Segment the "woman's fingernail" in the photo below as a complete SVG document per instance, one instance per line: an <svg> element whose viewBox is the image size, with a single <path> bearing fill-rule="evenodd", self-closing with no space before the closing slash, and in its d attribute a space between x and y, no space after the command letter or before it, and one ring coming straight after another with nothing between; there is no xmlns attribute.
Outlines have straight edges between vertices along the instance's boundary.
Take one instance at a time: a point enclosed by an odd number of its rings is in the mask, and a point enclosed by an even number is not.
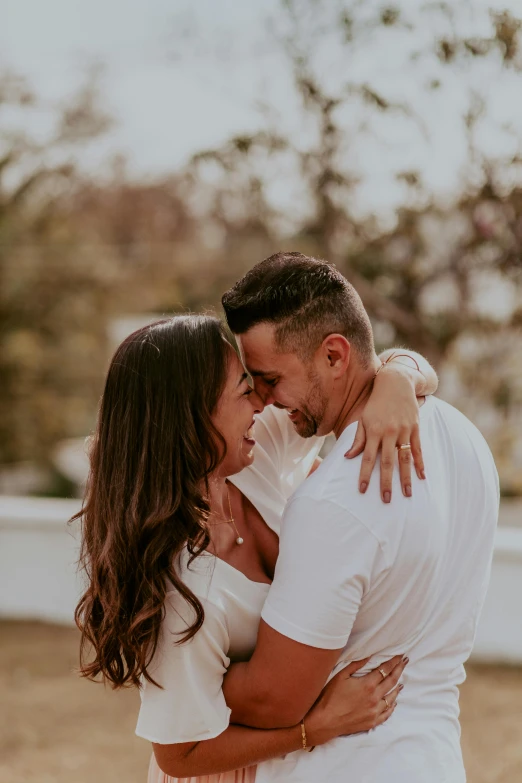
<svg viewBox="0 0 522 783"><path fill-rule="evenodd" d="M409 658L407 657L406 656L403 660L404 663L407 664L409 663Z"/></svg>
<svg viewBox="0 0 522 783"><path fill-rule="evenodd" d="M344 457L346 458L350 458L351 451L349 451L345 453Z"/></svg>
<svg viewBox="0 0 522 783"><path fill-rule="evenodd" d="M403 684L400 684L398 688L398 690L399 692L403 690L404 686Z"/></svg>
<svg viewBox="0 0 522 783"><path fill-rule="evenodd" d="M366 482L361 482L360 486L359 488L361 493L365 493L367 489L368 485L368 483Z"/></svg>
<svg viewBox="0 0 522 783"><path fill-rule="evenodd" d="M411 485L406 485L405 488L405 494L407 497L411 497L412 495L412 490Z"/></svg>
<svg viewBox="0 0 522 783"><path fill-rule="evenodd" d="M423 470L421 470L420 476L421 474L421 479L425 479L426 477L425 471Z"/></svg>
<svg viewBox="0 0 522 783"><path fill-rule="evenodd" d="M383 495L383 499L385 503L390 503L391 499L391 495L390 491L385 491Z"/></svg>

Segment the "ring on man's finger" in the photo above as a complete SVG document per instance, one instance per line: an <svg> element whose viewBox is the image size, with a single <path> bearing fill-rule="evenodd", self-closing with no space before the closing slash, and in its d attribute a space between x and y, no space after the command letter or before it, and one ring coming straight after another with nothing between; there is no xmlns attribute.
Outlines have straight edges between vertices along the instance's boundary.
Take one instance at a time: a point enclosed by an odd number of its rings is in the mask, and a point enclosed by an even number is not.
<svg viewBox="0 0 522 783"><path fill-rule="evenodd" d="M404 450L411 450L411 444L409 443L404 443L406 444L401 444L396 446L397 450L401 451Z"/></svg>

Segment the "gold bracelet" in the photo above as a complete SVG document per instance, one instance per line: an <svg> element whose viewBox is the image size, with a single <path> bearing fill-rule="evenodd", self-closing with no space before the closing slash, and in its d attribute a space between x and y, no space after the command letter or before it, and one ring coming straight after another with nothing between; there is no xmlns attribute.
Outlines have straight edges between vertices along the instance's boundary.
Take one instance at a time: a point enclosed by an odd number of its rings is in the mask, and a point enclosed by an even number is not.
<svg viewBox="0 0 522 783"><path fill-rule="evenodd" d="M301 727L302 746L303 750L307 750L307 739L305 725L303 720L300 725Z"/></svg>
<svg viewBox="0 0 522 783"><path fill-rule="evenodd" d="M308 747L307 740L306 730L305 727L304 720L303 720L300 725L301 726L302 748L304 750L308 752L312 752L315 748L315 746Z"/></svg>

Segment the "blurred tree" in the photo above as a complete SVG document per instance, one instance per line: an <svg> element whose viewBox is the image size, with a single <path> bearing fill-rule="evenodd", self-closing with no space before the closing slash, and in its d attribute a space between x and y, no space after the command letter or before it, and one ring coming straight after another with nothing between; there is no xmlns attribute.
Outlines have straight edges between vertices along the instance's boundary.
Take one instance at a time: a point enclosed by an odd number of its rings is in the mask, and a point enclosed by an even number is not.
<svg viewBox="0 0 522 783"><path fill-rule="evenodd" d="M8 72L0 77L0 331L1 338L0 363L0 461L9 462L24 459L43 460L58 437L73 429L86 427L88 414L83 400L93 395L93 384L97 381L96 364L104 329L95 327L103 313L104 277L102 265L95 265L79 248L63 219L64 206L80 180L74 153L107 130L111 120L97 106L96 74L92 73L76 95L63 107L50 111L30 90L24 80ZM41 126L51 125L50 132L31 135L27 129L36 114L42 118ZM90 312L95 328L86 331L84 321Z"/></svg>
<svg viewBox="0 0 522 783"><path fill-rule="evenodd" d="M7 72L0 79L0 402L0 464L27 460L49 466L53 447L61 438L84 435L91 431L106 368L109 323L116 315L169 309L182 299L177 286L176 255L192 229L191 219L180 198L175 178L151 186L128 181L123 160L116 160L104 183L94 183L83 173L77 160L89 145L109 129L110 119L100 106L95 72L65 106L50 110L34 96L22 80ZM51 117L49 133L38 139L28 133L35 112L46 112Z"/></svg>
<svg viewBox="0 0 522 783"><path fill-rule="evenodd" d="M195 155L188 176L195 191L205 192L206 218L235 250L219 283L224 287L264 255L240 244L241 235L257 236L262 246L293 248L333 261L358 289L373 320L379 345L406 344L425 353L441 370L457 360L462 371L456 402L466 409L466 397L476 393L477 379L489 376L478 395L501 410L501 427L509 429L522 411L522 372L505 374L510 362L506 356L499 362L501 344L515 362L513 351L522 333L522 128L499 120L490 104L499 78L522 89L522 20L509 12L482 14L477 24L472 6L465 2L385 5L357 0L282 0L279 15L272 19L272 32L288 63L296 96L287 103L298 108L297 135L282 124L229 140L223 147ZM360 158L359 138L386 138L392 130L402 138L424 138L426 154L443 121L451 128L454 147L461 141L464 151L458 184L450 198L435 197L418 169L399 170L394 174L403 204L392 221L361 215L357 202L368 161ZM276 211L272 197L273 181L289 170L298 182L297 197ZM423 113L435 100L444 112L435 129L427 126ZM459 86L459 100L440 101L441 91L455 89ZM481 373L474 375L462 349L465 344ZM494 155L484 142L485 129L497 139ZM385 79L387 68L394 69L394 80ZM517 483L522 492L522 462ZM480 350L469 350L470 339Z"/></svg>
<svg viewBox="0 0 522 783"><path fill-rule="evenodd" d="M364 173L364 160L358 170L348 152L356 134L367 134L396 114L429 135L416 105L384 95L362 72L360 80L345 77L360 48L377 51L387 42L385 37L401 33L400 45L410 54L403 65L414 64L424 82L429 71L436 74L422 88L426 94L439 91L443 80L453 81L478 68L483 58L519 76L522 89L522 51L520 46L522 21L505 12L490 15L490 30L479 37L457 27L457 11L468 8L468 3L422 3L409 15L398 7L351 0L284 0L274 26L277 40L287 56L302 112L299 123L303 136L282 135L281 128L233 138L221 148L200 153L192 158L191 181L204 186L207 208L205 217L216 224L225 237L257 236L276 244L282 238L335 262L359 290L374 319L383 324L388 339L410 342L440 364L454 341L467 327L490 330L499 319L485 316L475 309L475 282L490 272L520 284L522 239L521 189L512 183L520 178L522 159L520 151L492 160L476 144L487 107L476 87L470 87L466 103L450 109L460 114L461 130L468 143L468 156L463 162L460 189L447 204L437 203L417 171L398 171L395 178L404 185L403 200L413 205L400 208L391 230L375 217L361 218L355 210L359 182ZM300 204L288 203L287 223L270 202L271 177L277 176L287 158L292 156L299 177ZM325 64L324 47L340 56L333 80L331 60ZM447 291L436 308L435 291ZM420 46L428 29L430 46ZM243 267L252 264L253 257L243 257ZM520 150L522 135L518 127L516 140ZM426 60L431 67L421 68L421 60ZM515 312L510 314L518 324L520 316Z"/></svg>
<svg viewBox="0 0 522 783"><path fill-rule="evenodd" d="M63 437L84 435L91 430L106 366L108 323L119 315L209 308L218 304L221 292L258 260L283 247L331 259L358 288L373 319L378 346L405 343L426 353L451 382L449 396L480 422L502 457L506 488L522 492L522 452L517 475L513 459L522 408L521 297L522 204L520 127L509 127L490 103L499 79L519 89L522 65L520 20L505 12L484 17L475 25L467 2L381 5L377 0L281 0L280 14L272 19L272 33L287 62L294 92L288 99L292 123L268 121L257 133L237 135L217 149L200 151L184 171L153 182L132 181L121 158L96 179L86 176L77 160L110 126L110 118L100 107L96 72L63 107L45 107L19 78L6 72L0 82L0 462L47 461L55 443ZM435 196L420 166L402 164L387 177L400 207L391 218L360 209L369 156L383 138L386 162L396 156L390 137L423 142L426 156L443 120L433 128L434 106L450 130L446 136L464 148L458 181L451 196ZM45 112L47 135L27 134L35 112ZM484 140L493 133L503 154L493 154ZM372 150L362 143L374 139Z"/></svg>

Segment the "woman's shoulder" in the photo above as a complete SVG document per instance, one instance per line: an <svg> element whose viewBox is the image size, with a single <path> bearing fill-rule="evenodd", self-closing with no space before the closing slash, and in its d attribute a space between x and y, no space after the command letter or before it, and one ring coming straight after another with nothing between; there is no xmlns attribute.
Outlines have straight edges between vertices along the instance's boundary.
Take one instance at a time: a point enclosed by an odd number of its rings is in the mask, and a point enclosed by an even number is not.
<svg viewBox="0 0 522 783"><path fill-rule="evenodd" d="M209 552L205 551L194 557L186 546L179 552L174 564L175 570L180 579L198 599L204 602L214 602L219 605L222 601L222 581L221 574L216 574L216 557ZM179 593L172 584L168 583L169 592Z"/></svg>
<svg viewBox="0 0 522 783"><path fill-rule="evenodd" d="M152 741L166 744L209 739L224 731L228 725L230 712L221 691L222 681L230 662L228 655L230 638L226 612L218 604L216 586L212 577L212 556L202 554L190 564L190 555L187 551L176 558L175 568L183 582L200 601L204 611L203 625L189 640L183 641L186 633L196 619L194 609L172 583L167 582L167 593L165 597L165 612L159 637L148 671L154 682L150 682L143 678L140 691L141 705L136 734Z"/></svg>
<svg viewBox="0 0 522 783"><path fill-rule="evenodd" d="M228 627L227 616L230 610L225 587L221 583L220 574L216 579L215 572L215 557L209 553L203 553L193 559L186 548L177 555L174 566L177 575L185 587L192 593L203 608L206 629L215 626L221 628L224 635L228 634ZM164 606L163 630L168 636L172 633L183 633L195 622L196 614L194 607L170 579L167 579Z"/></svg>

